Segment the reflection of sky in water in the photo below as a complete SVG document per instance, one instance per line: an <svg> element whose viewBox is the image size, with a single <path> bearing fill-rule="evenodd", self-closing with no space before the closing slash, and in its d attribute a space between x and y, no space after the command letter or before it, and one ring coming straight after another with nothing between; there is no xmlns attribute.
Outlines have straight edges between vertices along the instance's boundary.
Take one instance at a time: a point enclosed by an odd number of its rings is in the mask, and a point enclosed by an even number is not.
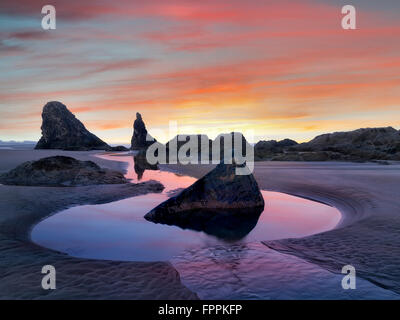
<svg viewBox="0 0 400 320"><path fill-rule="evenodd" d="M52 216L38 224L32 232L32 239L40 245L68 253L74 256L92 258L145 261L167 260L189 249L202 248L221 244L229 245L224 241L200 232L182 229L178 227L151 223L145 220L143 216L154 207L168 198L167 193L172 190L189 186L194 182L194 178L178 175L174 173L155 170L145 170L141 181L154 179L160 181L166 188L162 194L150 194L101 205L88 205L71 208ZM265 210L260 217L256 227L243 239L238 242L243 243L252 241L269 240L293 237L301 237L331 229L337 224L340 218L340 213L334 208L312 201L280 193L263 191L266 202ZM132 156L101 156L113 160L129 162L127 177L136 181L136 175Z"/></svg>
<svg viewBox="0 0 400 320"><path fill-rule="evenodd" d="M162 194L150 194L101 205L89 205L72 208L52 216L38 224L32 232L32 239L41 245L79 257L119 260L145 261L170 260L179 273L183 284L203 299L398 299L399 295L378 287L367 281L357 277L357 290L343 290L341 286L342 274L335 274L299 258L274 251L261 244L259 241L293 237L302 237L331 229L339 222L340 214L336 209L316 202L280 193L263 191L266 206L255 228L242 240L228 243L201 232L180 229L179 227L156 224L146 221L143 217L149 210L168 198L168 191L190 186L196 179L156 170L145 170L141 181L154 179L163 183L166 188ZM132 156L113 156L100 156L115 161L129 162L129 167L126 176L136 182L137 177Z"/></svg>
<svg viewBox="0 0 400 320"><path fill-rule="evenodd" d="M188 176L184 176L176 173L164 171L156 170L145 170L142 177L139 182L134 167L134 159L132 155L120 156L102 155L98 155L98 157L109 160L116 161L121 161L127 163L127 171L125 175L126 178L131 179L134 183L147 181L150 180L156 180L162 183L165 187L164 192L166 192L180 188L185 188L189 186L194 183L196 179Z"/></svg>
<svg viewBox="0 0 400 320"><path fill-rule="evenodd" d="M268 248L261 243L254 243L238 244L230 246L217 246L205 248L198 250L188 250L173 259L172 263L179 273L184 285L198 294L201 299L399 299L399 295L391 291L379 287L357 276L355 290L342 290L341 283L344 275L332 273L316 265L307 262L297 257L277 252Z"/></svg>

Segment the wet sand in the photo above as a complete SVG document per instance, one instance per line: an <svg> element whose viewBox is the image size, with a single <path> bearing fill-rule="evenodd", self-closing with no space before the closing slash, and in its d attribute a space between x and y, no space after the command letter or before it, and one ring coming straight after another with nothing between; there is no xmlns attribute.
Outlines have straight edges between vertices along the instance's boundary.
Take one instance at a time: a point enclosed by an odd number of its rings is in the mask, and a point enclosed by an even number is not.
<svg viewBox="0 0 400 320"><path fill-rule="evenodd" d="M167 262L124 262L84 259L79 259L38 246L31 242L29 235L32 226L42 219L68 207L85 204L96 204L105 203L151 192L159 192L154 183L147 182L142 184L108 185L67 188L0 186L0 299L197 299L197 295L182 285L177 271ZM91 160L104 167L124 171L124 165L119 162L108 161L94 157L97 152L79 152L10 150L0 150L0 173L11 169L23 162L53 155L69 155L81 160ZM41 285L42 276L41 269L46 264L52 264L57 270L57 290L42 290Z"/></svg>
<svg viewBox="0 0 400 320"><path fill-rule="evenodd" d="M373 163L309 162L256 162L254 174L261 189L287 193L319 201L334 206L340 210L343 216L338 226L333 230L303 238L292 239L264 242L269 248L299 257L335 273L340 273L343 266L350 264L356 268L357 276L364 278L381 287L400 293L400 275L399 271L400 257L400 164L384 165ZM213 166L186 166L168 165L166 169L194 176L200 177L210 170Z"/></svg>
<svg viewBox="0 0 400 320"><path fill-rule="evenodd" d="M181 282L177 272L169 262L150 263L105 261L74 258L33 244L29 238L30 228L41 219L71 206L86 204L106 203L152 191L150 186L120 185L90 187L58 188L0 186L0 273L2 277L0 284L0 298L5 299L195 299L197 295L186 288ZM336 229L304 238L264 242L269 248L299 257L335 273L340 273L342 266L349 264L355 265L358 275L384 288L400 293L400 276L397 269L400 264L400 187L400 165L337 163L257 162L254 175L262 189L287 193L319 201L337 207L344 216ZM70 155L81 160L89 159L109 169L126 170L123 163L93 157L97 152L80 152L0 150L0 173L13 168L22 162L57 154ZM47 291L41 289L41 267L46 264L53 264L58 271L57 290ZM167 165L160 168L200 178L214 166L187 166Z"/></svg>

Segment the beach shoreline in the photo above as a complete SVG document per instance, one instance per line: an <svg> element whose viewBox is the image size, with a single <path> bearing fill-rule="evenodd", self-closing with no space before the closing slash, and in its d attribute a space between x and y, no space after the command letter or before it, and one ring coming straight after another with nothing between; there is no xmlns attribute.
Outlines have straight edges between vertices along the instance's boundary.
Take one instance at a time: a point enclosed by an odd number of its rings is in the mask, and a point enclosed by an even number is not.
<svg viewBox="0 0 400 320"><path fill-rule="evenodd" d="M375 163L317 162L266 162L255 162L254 174L260 188L264 190L281 192L321 202L335 207L342 213L342 218L338 225L332 230L302 238L296 238L262 242L265 246L283 253L293 255L320 266L334 273L341 273L342 267L350 264L356 268L357 275L385 289L400 293L400 277L398 273L398 265L400 265L400 192L400 164L383 165ZM197 177L201 176L212 169L211 165L198 166L194 165L185 166L175 165L170 165L162 168L172 171Z"/></svg>
<svg viewBox="0 0 400 320"><path fill-rule="evenodd" d="M76 205L106 203L142 194L131 185L100 186L69 188L72 192L67 196L64 188L0 186L1 209L0 222L0 270L6 275L0 286L1 299L30 299L34 298L65 299L83 298L89 299L197 299L197 295L189 290L181 283L179 274L169 262L124 262L73 258L65 254L40 247L30 241L30 230L38 221L63 209ZM400 205L395 200L400 196L400 165L394 164L387 166L371 163L305 162L256 162L254 174L260 189L281 192L321 202L336 207L343 214L340 223L333 230L303 238L262 242L268 247L283 253L293 255L320 266L334 273L340 273L343 265L354 264L359 275L379 286L399 293L400 280L396 273L396 267L400 262L400 234L398 230L400 223ZM100 151L82 152L69 152L54 150L27 150L23 151L1 150L0 174L25 161L57 154L72 156L80 160L90 160L110 169L125 171L127 166L122 162L106 160L96 156ZM77 279L65 277L60 285L61 290L54 293L41 290L41 265L54 263L62 273L67 275L82 269L79 276L83 283L89 283L96 289L88 292L87 285L81 285ZM212 169L214 165L160 165L160 169L199 178ZM128 272L133 276L118 283L119 279ZM369 254L371 245L375 246L374 257ZM123 289L116 289L114 283L121 285ZM103 274L103 280L97 279L99 273ZM387 256L389 248L394 255ZM37 213L38 208L46 208L47 212L42 209ZM22 281L21 274L27 274Z"/></svg>
<svg viewBox="0 0 400 320"><path fill-rule="evenodd" d="M197 295L189 290L182 284L178 273L169 262L125 262L75 258L63 253L39 246L30 240L30 231L39 221L62 210L74 206L106 203L152 192L160 192L151 181L138 184L103 185L80 187L29 187L0 185L0 273L2 277L0 284L0 299L198 299ZM127 168L124 163L102 159L94 156L100 152L68 152L56 150L0 150L0 173L11 169L23 162L38 159L46 156L59 155L71 156L80 160L91 160L103 167L123 171ZM57 271L57 290L43 290L41 286L42 275L41 270L44 265L53 265Z"/></svg>

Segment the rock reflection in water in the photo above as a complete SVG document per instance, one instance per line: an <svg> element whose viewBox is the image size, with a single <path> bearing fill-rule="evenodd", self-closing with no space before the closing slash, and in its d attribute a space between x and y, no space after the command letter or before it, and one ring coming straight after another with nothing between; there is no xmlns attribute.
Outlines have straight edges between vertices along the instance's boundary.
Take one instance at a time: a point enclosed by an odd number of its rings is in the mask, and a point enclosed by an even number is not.
<svg viewBox="0 0 400 320"><path fill-rule="evenodd" d="M139 152L139 153L133 156L134 160L134 169L138 180L141 180L146 169L147 170L157 170L159 169L157 164L153 165L148 162L146 158L146 153L144 152Z"/></svg>
<svg viewBox="0 0 400 320"><path fill-rule="evenodd" d="M259 218L264 209L262 206L258 208L229 210L201 209L186 211L179 213L179 220L175 215L169 219L164 215L163 221L159 221L155 219L148 219L149 221L170 225L174 225L184 229L188 229L205 232L205 233L226 241L233 241L242 239L252 231L257 224Z"/></svg>

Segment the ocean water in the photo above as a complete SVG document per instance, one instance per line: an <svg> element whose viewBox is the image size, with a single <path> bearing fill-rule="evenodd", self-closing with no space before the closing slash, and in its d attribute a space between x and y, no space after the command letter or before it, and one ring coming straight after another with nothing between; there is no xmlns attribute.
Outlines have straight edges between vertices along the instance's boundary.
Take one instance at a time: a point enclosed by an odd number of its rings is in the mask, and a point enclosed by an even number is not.
<svg viewBox="0 0 400 320"><path fill-rule="evenodd" d="M332 299L393 298L393 293L375 286L367 281L359 279L357 290L342 290L341 285L342 275L335 274L295 257L276 252L263 245L259 241L308 236L335 228L342 216L337 209L321 203L277 192L262 191L266 203L265 208L259 218L237 231L240 236L234 239L221 237L217 235L173 226L152 223L142 218L146 213L172 195L193 183L196 179L170 172L161 171L137 158L129 154L115 156L108 154L99 157L127 163L126 177L134 182L152 180L160 181L166 188L159 194L149 194L100 205L87 205L70 208L45 219L33 228L31 235L33 241L42 246L63 252L75 257L127 261L171 261L180 274L184 284L204 299L307 299L311 298Z"/></svg>

